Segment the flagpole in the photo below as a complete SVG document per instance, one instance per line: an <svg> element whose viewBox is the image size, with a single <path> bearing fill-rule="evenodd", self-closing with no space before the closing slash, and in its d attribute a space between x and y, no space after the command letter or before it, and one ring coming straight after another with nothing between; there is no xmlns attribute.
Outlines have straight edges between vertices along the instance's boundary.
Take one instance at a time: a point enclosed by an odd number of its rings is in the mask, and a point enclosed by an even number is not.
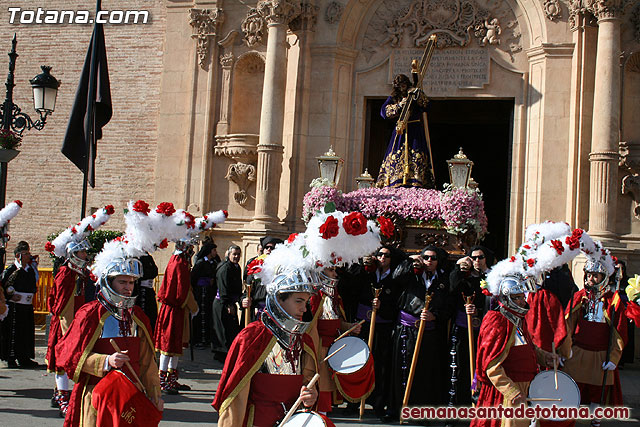
<svg viewBox="0 0 640 427"><path fill-rule="evenodd" d="M96 18L94 26L92 37L90 71L88 101L88 115L87 119L88 127L88 133L85 134L86 153L85 160L85 169L83 175L83 188L81 212L81 219L86 216L86 209L89 174L89 163L94 156L95 144L95 120L96 98L97 74L97 26L99 25ZM101 0L97 0L96 9L96 17L101 9Z"/></svg>

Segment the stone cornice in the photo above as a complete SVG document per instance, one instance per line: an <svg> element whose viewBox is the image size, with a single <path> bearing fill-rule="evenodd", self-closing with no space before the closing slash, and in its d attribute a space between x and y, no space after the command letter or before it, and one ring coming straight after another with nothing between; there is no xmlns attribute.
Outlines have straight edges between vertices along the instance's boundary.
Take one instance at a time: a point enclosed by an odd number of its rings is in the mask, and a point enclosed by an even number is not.
<svg viewBox="0 0 640 427"><path fill-rule="evenodd" d="M260 0L257 5L256 8L258 12L264 18L268 25L288 24L301 13L301 5L299 0Z"/></svg>

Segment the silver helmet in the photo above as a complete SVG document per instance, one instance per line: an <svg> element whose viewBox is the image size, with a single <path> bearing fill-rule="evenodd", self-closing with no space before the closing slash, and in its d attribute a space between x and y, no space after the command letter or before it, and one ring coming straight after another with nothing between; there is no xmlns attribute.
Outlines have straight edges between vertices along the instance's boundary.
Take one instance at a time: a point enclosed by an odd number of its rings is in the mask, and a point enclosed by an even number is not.
<svg viewBox="0 0 640 427"><path fill-rule="evenodd" d="M187 252L191 250L193 253L193 246L197 245L198 243L198 239L196 238L182 238L184 239L177 240L175 243L175 252L178 253L183 253Z"/></svg>
<svg viewBox="0 0 640 427"><path fill-rule="evenodd" d="M594 299L598 299L607 292L610 275L605 265L598 260L588 258L584 268L584 288L589 296ZM594 285L590 285L587 279L587 273L600 273L604 276L602 280Z"/></svg>
<svg viewBox="0 0 640 427"><path fill-rule="evenodd" d="M323 270L318 273L320 286L325 293L332 296L336 295L336 289L339 281L338 277L333 278L328 276L325 272L325 270Z"/></svg>
<svg viewBox="0 0 640 427"><path fill-rule="evenodd" d="M498 300L505 309L518 317L524 317L529 308L520 306L515 302L513 301L512 296L517 294L532 293L536 292L536 280L532 277L527 277L517 274L508 274L501 281L499 291Z"/></svg>
<svg viewBox="0 0 640 427"><path fill-rule="evenodd" d="M319 286L320 280L317 273L315 271L303 269L296 269L283 272L275 276L272 283L267 288L266 305L265 310L262 315L262 320L265 326L271 330L278 340L281 345L289 349L294 341L296 336L305 333L311 322L296 319L285 310L280 303L278 297L283 294L300 292L313 294Z"/></svg>
<svg viewBox="0 0 640 427"><path fill-rule="evenodd" d="M77 256L77 253L83 250L87 251L91 249L90 243L85 239L84 240L77 242L72 241L67 244L65 250L68 261L69 267L75 271L80 273L84 273L84 270L89 262L88 259L82 259Z"/></svg>
<svg viewBox="0 0 640 427"><path fill-rule="evenodd" d="M98 297L101 303L119 320L123 320L123 311L133 308L136 300L136 296L127 296L117 293L112 286L112 282L115 277L123 275L137 279L143 276L142 263L137 258L115 258L107 267L99 279L99 285L100 287Z"/></svg>

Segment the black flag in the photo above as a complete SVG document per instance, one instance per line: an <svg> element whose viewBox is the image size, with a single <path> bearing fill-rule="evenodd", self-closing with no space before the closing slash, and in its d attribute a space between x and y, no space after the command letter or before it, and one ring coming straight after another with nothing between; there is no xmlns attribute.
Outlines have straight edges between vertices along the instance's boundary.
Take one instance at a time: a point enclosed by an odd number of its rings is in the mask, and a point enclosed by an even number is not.
<svg viewBox="0 0 640 427"><path fill-rule="evenodd" d="M102 138L102 127L110 121L112 114L112 108L104 33L102 24L96 23L93 32L89 48L85 60L61 151L71 161L84 173L85 179L93 188L95 184L95 174L94 167L98 140ZM98 12L100 9L100 1L98 0Z"/></svg>

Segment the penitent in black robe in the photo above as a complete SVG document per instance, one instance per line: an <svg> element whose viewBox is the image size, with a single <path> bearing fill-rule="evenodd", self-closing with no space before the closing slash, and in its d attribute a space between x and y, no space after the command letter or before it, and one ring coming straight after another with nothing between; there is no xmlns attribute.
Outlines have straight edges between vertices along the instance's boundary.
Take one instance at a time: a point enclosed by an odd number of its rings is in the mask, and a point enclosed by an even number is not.
<svg viewBox="0 0 640 427"><path fill-rule="evenodd" d="M240 331L240 326L237 309L242 292L242 287L241 270L240 266L227 260L218 266L216 274L216 281L218 289L214 300L212 309L214 337L214 351L222 356L226 354L236 336Z"/></svg>
<svg viewBox="0 0 640 427"><path fill-rule="evenodd" d="M8 315L1 323L2 335L0 351L0 358L6 361L13 360L24 361L35 358L34 308L32 304L21 304L10 301L10 295L5 294L8 308ZM6 269L2 275L2 281L5 292L10 286L14 288L16 292L27 293L35 293L37 290L36 273L30 266L28 270L22 269L18 269L14 263Z"/></svg>

